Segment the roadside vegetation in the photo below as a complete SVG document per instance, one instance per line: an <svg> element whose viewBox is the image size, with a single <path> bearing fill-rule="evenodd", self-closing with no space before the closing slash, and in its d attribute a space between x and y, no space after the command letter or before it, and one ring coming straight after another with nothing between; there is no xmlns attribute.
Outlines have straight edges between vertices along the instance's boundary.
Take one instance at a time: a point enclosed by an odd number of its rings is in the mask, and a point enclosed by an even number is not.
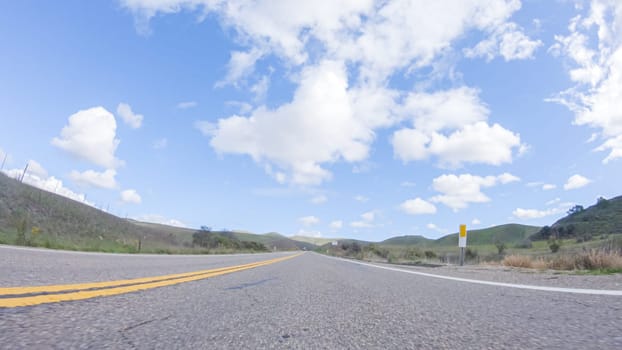
<svg viewBox="0 0 622 350"><path fill-rule="evenodd" d="M505 266L527 268L561 270L575 270L592 271L596 273L615 273L622 272L622 237L616 237L606 241L598 248L587 248L583 247L582 251L569 252L548 256L509 255L504 258L501 263Z"/></svg>
<svg viewBox="0 0 622 350"><path fill-rule="evenodd" d="M468 231L468 247L465 252L466 264L494 264L515 267L542 269L584 271L588 273L622 273L622 196L610 199L599 198L595 204L587 208L577 205L571 208L566 216L550 226L538 227L514 224L502 225L485 229ZM317 251L324 254L371 261L415 265L457 264L459 259L458 238L456 233L434 240L419 236L408 236L394 237L378 243L348 240L342 240L321 246Z"/></svg>
<svg viewBox="0 0 622 350"><path fill-rule="evenodd" d="M209 254L282 250L313 249L315 245L295 241L276 233L270 233L261 235L224 229L218 230L209 230L209 240L194 240L197 230L142 222L120 218L93 207L69 199L19 182L0 173L0 244L7 244L69 250L92 251L122 253L198 254Z"/></svg>

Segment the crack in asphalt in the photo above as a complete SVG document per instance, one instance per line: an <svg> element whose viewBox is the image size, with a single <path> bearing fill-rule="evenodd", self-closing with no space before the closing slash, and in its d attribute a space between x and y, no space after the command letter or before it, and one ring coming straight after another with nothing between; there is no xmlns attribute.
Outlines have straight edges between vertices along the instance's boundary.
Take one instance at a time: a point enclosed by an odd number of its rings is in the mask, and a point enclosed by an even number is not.
<svg viewBox="0 0 622 350"><path fill-rule="evenodd" d="M274 280L278 279L273 277L272 278L268 278L253 282L245 283L243 283L239 285L226 288L223 290L239 290L244 289L250 287L257 286L273 280Z"/></svg>
<svg viewBox="0 0 622 350"><path fill-rule="evenodd" d="M123 341L129 345L132 349L137 349L137 347L131 339L124 333L126 332L145 325L158 321L164 321L172 317L172 315L167 315L167 316L160 318L156 318L148 320L138 323L134 324L119 330L119 332Z"/></svg>

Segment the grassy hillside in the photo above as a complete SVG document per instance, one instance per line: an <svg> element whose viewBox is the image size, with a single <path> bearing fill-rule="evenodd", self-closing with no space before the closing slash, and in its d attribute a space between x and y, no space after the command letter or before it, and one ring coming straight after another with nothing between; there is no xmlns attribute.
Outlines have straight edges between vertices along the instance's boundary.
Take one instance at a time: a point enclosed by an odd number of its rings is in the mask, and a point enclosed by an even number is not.
<svg viewBox="0 0 622 350"><path fill-rule="evenodd" d="M301 242L291 239L280 234L272 232L260 235L237 231L232 231L228 234L242 241L252 241L262 243L269 249L284 250L292 250L301 249L312 250L316 248L316 245L306 242Z"/></svg>
<svg viewBox="0 0 622 350"><path fill-rule="evenodd" d="M308 243L318 246L321 246L332 242L338 240L340 240L340 238L330 238L316 237L312 237L296 235L297 236L290 236L289 238L296 241Z"/></svg>
<svg viewBox="0 0 622 350"><path fill-rule="evenodd" d="M63 249L120 252L137 252L140 246L141 252L184 253L202 253L207 251L203 248L193 247L193 234L196 230L123 219L94 208L58 195L32 187L0 174L0 244L13 244L17 243ZM230 239L263 244L267 249L290 250L304 248L311 249L315 246L298 242L277 234L258 235L240 232L213 232ZM23 242L19 242L18 230L25 234ZM227 252L235 248L228 248L221 252ZM209 252L218 251L213 249Z"/></svg>
<svg viewBox="0 0 622 350"><path fill-rule="evenodd" d="M490 245L494 244L496 240L508 244L515 244L523 241L536 232L540 230L540 227L517 224L506 224L488 228L468 231L468 245ZM457 246L458 242L458 233L454 233L443 237L435 241L434 244L440 246Z"/></svg>
<svg viewBox="0 0 622 350"><path fill-rule="evenodd" d="M403 236L393 237L378 243L380 244L385 245L418 245L425 246L433 244L436 241L417 235L407 235Z"/></svg>
<svg viewBox="0 0 622 350"><path fill-rule="evenodd" d="M585 209L580 206L576 206L569 215L559 220L549 227L545 227L531 238L535 240L542 239L547 239L552 235L564 238L576 238L584 240L589 240L598 236L622 233L622 195L611 199L600 198L597 203Z"/></svg>

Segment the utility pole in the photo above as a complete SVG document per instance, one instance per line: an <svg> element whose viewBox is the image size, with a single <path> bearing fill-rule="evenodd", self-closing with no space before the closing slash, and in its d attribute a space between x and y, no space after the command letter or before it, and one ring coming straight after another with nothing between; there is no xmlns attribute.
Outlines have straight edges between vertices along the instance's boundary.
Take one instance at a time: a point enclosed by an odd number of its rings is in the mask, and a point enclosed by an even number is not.
<svg viewBox="0 0 622 350"><path fill-rule="evenodd" d="M29 163L27 163L19 180L21 182L23 182L23 180L25 176L29 166Z"/></svg>
<svg viewBox="0 0 622 350"><path fill-rule="evenodd" d="M4 156L2 163L2 165L0 167L0 171L2 171L4 167L8 154L5 153Z"/></svg>

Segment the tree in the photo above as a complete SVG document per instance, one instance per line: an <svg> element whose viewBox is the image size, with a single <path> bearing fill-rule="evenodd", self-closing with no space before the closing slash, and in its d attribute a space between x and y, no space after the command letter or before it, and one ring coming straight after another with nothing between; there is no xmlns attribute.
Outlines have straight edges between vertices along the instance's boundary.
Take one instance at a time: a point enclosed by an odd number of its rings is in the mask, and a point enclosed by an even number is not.
<svg viewBox="0 0 622 350"><path fill-rule="evenodd" d="M568 215L573 215L581 212L584 211L584 207L581 205L575 205L574 207L570 208L567 212Z"/></svg>
<svg viewBox="0 0 622 350"><path fill-rule="evenodd" d="M543 239L548 239L551 235L552 234L551 227L549 226L544 226L544 227L534 235L532 236L531 237L532 240Z"/></svg>
<svg viewBox="0 0 622 350"><path fill-rule="evenodd" d="M548 244L550 249L552 253L554 253L558 252L561 246L562 242L561 240L555 239L549 239Z"/></svg>
<svg viewBox="0 0 622 350"><path fill-rule="evenodd" d="M506 247L505 243L501 242L500 240L496 240L495 243L494 243L498 251L499 256L500 255L503 254L503 253L506 248Z"/></svg>
<svg viewBox="0 0 622 350"><path fill-rule="evenodd" d="M597 200L597 202L596 206L599 208L603 209L608 207L609 205L610 204L608 200L603 197L599 197Z"/></svg>

